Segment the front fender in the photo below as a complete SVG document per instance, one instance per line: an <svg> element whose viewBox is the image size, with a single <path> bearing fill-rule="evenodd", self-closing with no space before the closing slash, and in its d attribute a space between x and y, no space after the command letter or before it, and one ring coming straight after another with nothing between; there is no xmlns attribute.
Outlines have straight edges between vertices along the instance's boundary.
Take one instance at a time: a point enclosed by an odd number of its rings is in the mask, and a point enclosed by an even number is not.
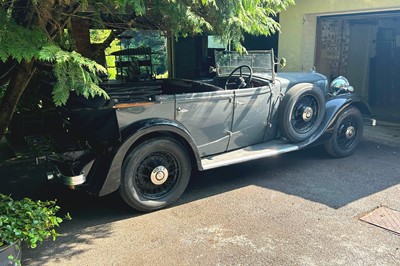
<svg viewBox="0 0 400 266"><path fill-rule="evenodd" d="M176 121L158 118L156 119L151 119L139 121L126 127L121 130L121 137L122 141L120 146L115 150L115 154L112 159L106 178L100 191L99 196L105 195L115 191L119 188L122 172L122 166L124 158L131 147L141 138L149 134L159 132L169 132L175 135L182 137L190 147L193 152L198 167L201 166L200 157L195 143L188 130L183 125Z"/></svg>
<svg viewBox="0 0 400 266"><path fill-rule="evenodd" d="M299 148L303 148L307 146L315 146L323 143L329 140L332 135L335 124L340 113L347 107L351 105L356 107L365 115L370 115L371 111L369 106L365 99L356 94L347 93L331 97L326 102L326 109L325 116L320 126L316 132L312 136L306 140L298 144Z"/></svg>

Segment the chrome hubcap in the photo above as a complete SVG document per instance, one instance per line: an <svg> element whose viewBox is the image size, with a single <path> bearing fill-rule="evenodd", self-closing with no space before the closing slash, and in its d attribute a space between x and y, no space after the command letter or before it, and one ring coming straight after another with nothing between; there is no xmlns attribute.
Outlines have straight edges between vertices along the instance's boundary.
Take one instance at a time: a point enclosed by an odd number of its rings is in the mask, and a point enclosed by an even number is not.
<svg viewBox="0 0 400 266"><path fill-rule="evenodd" d="M353 137L356 131L355 127L351 126L349 126L348 128L347 126L346 132L345 134L347 139L349 139Z"/></svg>
<svg viewBox="0 0 400 266"><path fill-rule="evenodd" d="M312 108L310 107L306 107L303 112L302 116L303 120L307 122L310 121L313 117L313 112L314 112Z"/></svg>
<svg viewBox="0 0 400 266"><path fill-rule="evenodd" d="M168 177L168 169L163 166L158 166L152 170L150 177L152 183L156 185L161 185L165 183L167 181Z"/></svg>

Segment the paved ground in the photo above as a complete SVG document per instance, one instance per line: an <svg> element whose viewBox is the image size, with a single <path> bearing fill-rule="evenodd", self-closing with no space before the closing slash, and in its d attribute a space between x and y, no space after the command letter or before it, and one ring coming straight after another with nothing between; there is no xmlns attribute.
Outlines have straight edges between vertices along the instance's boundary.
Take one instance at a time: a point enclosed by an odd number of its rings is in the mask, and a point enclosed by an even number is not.
<svg viewBox="0 0 400 266"><path fill-rule="evenodd" d="M19 187L19 193L37 198L51 199L56 197L64 212L69 212L74 220L64 222L59 230L61 235L56 242L48 241L35 250L24 249L23 265L398 265L400 258L400 236L360 221L356 218L382 204L400 211L400 146L389 146L364 140L353 156L342 159L331 159L320 148L315 148L196 174L183 197L176 206L149 214L141 214L133 211L115 194L102 198L95 198L76 191L67 191L57 186L44 186L41 179L31 179L41 171L33 169L16 168L11 172L1 172L1 178L15 180L0 190L14 190ZM17 174L23 179L12 179Z"/></svg>
<svg viewBox="0 0 400 266"><path fill-rule="evenodd" d="M376 125L377 126L373 126L365 125L364 128L364 139L366 139L380 143L381 143L392 146L400 146L400 120L399 123L388 122L377 120L379 121L375 121Z"/></svg>

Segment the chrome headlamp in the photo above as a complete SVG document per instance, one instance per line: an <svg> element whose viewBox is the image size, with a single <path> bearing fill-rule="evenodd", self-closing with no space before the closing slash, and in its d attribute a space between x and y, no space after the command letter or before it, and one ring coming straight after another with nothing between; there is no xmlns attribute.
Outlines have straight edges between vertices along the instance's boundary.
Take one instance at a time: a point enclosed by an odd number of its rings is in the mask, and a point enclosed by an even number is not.
<svg viewBox="0 0 400 266"><path fill-rule="evenodd" d="M348 80L344 77L343 76L339 76L331 82L330 89L332 95L336 95L349 92L353 92L354 90L354 89L350 84Z"/></svg>

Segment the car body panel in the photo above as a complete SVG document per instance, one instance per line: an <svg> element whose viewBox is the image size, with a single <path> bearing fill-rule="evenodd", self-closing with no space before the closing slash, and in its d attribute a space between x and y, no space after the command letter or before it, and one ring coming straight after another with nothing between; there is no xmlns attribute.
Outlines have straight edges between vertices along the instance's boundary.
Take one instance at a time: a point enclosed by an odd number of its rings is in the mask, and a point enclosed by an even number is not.
<svg viewBox="0 0 400 266"><path fill-rule="evenodd" d="M175 118L175 95L164 95L156 97L155 101L150 104L146 105L145 104L141 105L124 108L116 108L116 114L119 128L122 129L132 124L132 121L135 121L147 119L160 117L172 120L176 119Z"/></svg>
<svg viewBox="0 0 400 266"><path fill-rule="evenodd" d="M233 114L233 103L234 95L233 91L218 91L199 93L191 93L176 95L176 120L183 124L188 130L195 141L200 154L204 156L223 152L227 150L228 145L230 138L229 131L230 133ZM201 121L202 126L199 128L199 121Z"/></svg>
<svg viewBox="0 0 400 266"><path fill-rule="evenodd" d="M167 133L171 133L184 139L193 156L198 168L201 169L201 163L199 154L195 143L188 130L181 124L176 121L166 119L158 118L156 119L148 119L139 121L123 129L121 133L124 139L118 147L114 147L109 153L111 158L109 170L104 173L106 173L105 181L102 185L99 191L94 190L92 193L102 196L117 190L120 184L120 179L123 171L122 167L124 159L127 155L129 150L135 145L139 139L153 133L158 133L162 132Z"/></svg>
<svg viewBox="0 0 400 266"><path fill-rule="evenodd" d="M271 89L269 86L262 86L264 87L240 89L234 91L235 96L233 102L234 110L234 114L232 122L231 133L231 138L229 143L228 150L232 150L262 142L268 121L268 115L270 111Z"/></svg>
<svg viewBox="0 0 400 266"><path fill-rule="evenodd" d="M315 85L321 89L326 96L328 93L328 83L326 77L321 74L314 71L309 71L311 72L295 72L291 73L283 72L277 73L276 79L280 81L282 91L286 92L289 89L295 85L301 83L310 83Z"/></svg>

